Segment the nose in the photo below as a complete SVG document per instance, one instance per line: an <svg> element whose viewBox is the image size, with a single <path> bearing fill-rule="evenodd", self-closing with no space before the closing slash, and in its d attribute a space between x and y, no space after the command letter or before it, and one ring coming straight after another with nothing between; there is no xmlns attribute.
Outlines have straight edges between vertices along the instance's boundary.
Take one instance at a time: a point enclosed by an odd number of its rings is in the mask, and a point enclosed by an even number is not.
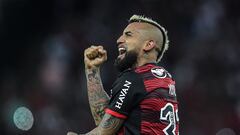
<svg viewBox="0 0 240 135"><path fill-rule="evenodd" d="M123 36L120 36L117 40L117 44L118 46L126 41L125 40L123 37Z"/></svg>

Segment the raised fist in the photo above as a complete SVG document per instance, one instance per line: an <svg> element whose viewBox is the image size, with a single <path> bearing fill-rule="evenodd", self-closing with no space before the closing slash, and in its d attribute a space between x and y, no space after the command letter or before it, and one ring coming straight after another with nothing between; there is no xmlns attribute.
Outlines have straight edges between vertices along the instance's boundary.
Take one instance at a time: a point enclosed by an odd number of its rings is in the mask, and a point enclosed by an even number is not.
<svg viewBox="0 0 240 135"><path fill-rule="evenodd" d="M101 67L99 66L102 65L107 59L107 53L102 46L92 46L90 47L86 49L85 48L84 55L85 68L89 69Z"/></svg>

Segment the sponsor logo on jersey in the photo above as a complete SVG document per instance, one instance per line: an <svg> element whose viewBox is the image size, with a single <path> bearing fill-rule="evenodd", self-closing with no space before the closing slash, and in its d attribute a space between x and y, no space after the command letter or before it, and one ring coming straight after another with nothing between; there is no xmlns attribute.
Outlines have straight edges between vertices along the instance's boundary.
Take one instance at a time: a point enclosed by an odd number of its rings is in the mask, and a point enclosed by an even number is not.
<svg viewBox="0 0 240 135"><path fill-rule="evenodd" d="M167 74L164 69L158 68L152 68L151 71L154 76L158 78L164 78L168 75Z"/></svg>
<svg viewBox="0 0 240 135"><path fill-rule="evenodd" d="M125 98L132 83L130 81L126 80L124 84L122 89L118 98L118 100L115 105L116 108L121 109L122 106Z"/></svg>

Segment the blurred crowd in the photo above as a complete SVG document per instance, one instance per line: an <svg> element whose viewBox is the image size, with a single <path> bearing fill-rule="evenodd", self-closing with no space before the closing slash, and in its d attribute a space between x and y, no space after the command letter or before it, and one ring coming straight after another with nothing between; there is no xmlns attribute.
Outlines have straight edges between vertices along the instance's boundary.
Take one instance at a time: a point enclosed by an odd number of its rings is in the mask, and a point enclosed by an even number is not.
<svg viewBox="0 0 240 135"><path fill-rule="evenodd" d="M127 24L127 20L134 14L142 14L150 17L157 21L168 30L171 45L159 65L164 67L172 74L176 81L177 93L179 103L180 135L205 135L240 134L240 63L239 59L240 55L240 8L240 1L236 0L187 0L183 1L175 0L123 0L119 1L103 0L99 1L87 0L0 0L0 99L0 135L65 135L69 130L81 133L89 131L95 127L88 103L85 73L84 73L83 50L92 45L103 45L108 52L108 61L102 66L101 71L104 88L108 93L118 73L113 64L117 54L116 41ZM21 131L14 126L12 117L14 110L20 106L27 106L32 112L35 120L32 128L28 131Z"/></svg>

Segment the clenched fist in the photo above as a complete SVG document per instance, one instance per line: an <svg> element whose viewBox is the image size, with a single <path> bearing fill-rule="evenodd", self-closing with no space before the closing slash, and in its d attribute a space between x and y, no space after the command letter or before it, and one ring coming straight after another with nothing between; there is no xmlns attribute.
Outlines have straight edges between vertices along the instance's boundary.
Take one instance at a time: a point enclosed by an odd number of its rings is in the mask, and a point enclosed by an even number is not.
<svg viewBox="0 0 240 135"><path fill-rule="evenodd" d="M107 53L102 46L92 46L88 48L84 51L84 56L85 68L90 69L101 67L99 66L104 63L107 59Z"/></svg>

